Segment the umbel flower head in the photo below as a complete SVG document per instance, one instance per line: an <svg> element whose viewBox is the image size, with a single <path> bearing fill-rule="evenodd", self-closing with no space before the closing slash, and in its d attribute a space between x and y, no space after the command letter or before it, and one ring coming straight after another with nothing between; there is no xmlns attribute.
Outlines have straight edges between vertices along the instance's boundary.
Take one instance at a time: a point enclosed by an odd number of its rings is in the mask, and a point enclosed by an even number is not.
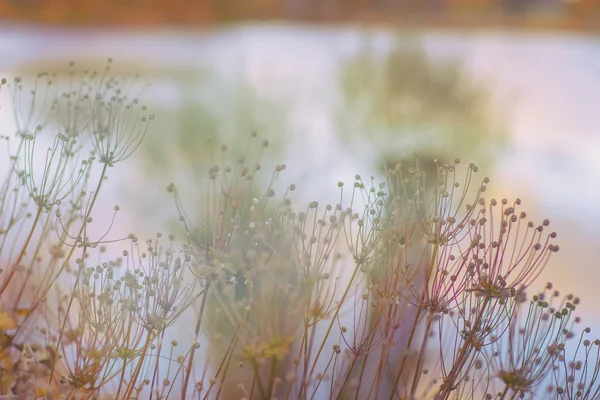
<svg viewBox="0 0 600 400"><path fill-rule="evenodd" d="M494 199L490 200L487 205L483 198L479 203L480 208L475 217L469 221L471 227L471 249L474 262L472 286L469 290L482 297L497 298L503 298L514 297L517 293L530 285L540 274L550 258L551 253L558 251L559 247L551 242L557 237L556 232L546 233L546 229L549 224L549 220L544 220L542 224L536 226L533 222L527 220L526 212L517 213L517 208L521 203L520 199L515 200L513 204L509 204L508 200L504 199L500 202Z"/></svg>
<svg viewBox="0 0 600 400"><path fill-rule="evenodd" d="M477 185L473 185L474 174L478 172L478 167L472 163L464 168L464 174L459 173L461 160L457 158L452 164L443 164L434 159L436 169L433 178L428 179L418 166L408 169L408 174L395 185L401 189L395 197L406 198L410 203L408 208L414 214L407 219L414 221L415 229L410 233L408 243L413 245L413 256L407 260L421 277L422 285L411 285L413 302L416 306L433 314L445 313L458 306L463 299L463 292L467 287L470 276L469 272L472 258L466 243L471 226L468 224L476 210L474 206L480 201L489 181L487 177L482 178ZM402 178L403 174L395 171ZM414 248L421 248L416 253Z"/></svg>
<svg viewBox="0 0 600 400"><path fill-rule="evenodd" d="M557 360L565 341L572 336L572 314L580 300L572 295L561 297L558 291L552 291L552 284L548 283L544 291L532 297L528 307L522 307L517 309L509 324L507 331L492 344L488 351L490 371L501 380L504 385L503 391L513 393L521 396L533 392L545 379L552 370L553 365ZM521 293L517 300L518 303L525 303L525 294Z"/></svg>
<svg viewBox="0 0 600 400"><path fill-rule="evenodd" d="M139 104L138 98L131 98L125 93L120 80L116 78L108 78L102 81L102 87L94 93L87 93L82 96L81 101L86 112L83 125L90 136L96 155L101 163L110 166L131 156L141 143L147 132L150 121L154 119L154 114L149 114L146 106Z"/></svg>
<svg viewBox="0 0 600 400"><path fill-rule="evenodd" d="M15 117L16 133L18 140L17 152L11 158L15 165L15 169L11 173L16 172L26 188L37 207L48 212L57 202L66 198L77 189L80 182L89 169L91 159L81 159L81 145L76 136L57 128L54 120L56 109L66 101L61 97L54 97L50 94L57 89L58 84L44 72L37 76L33 87L24 86L20 78L15 78L13 87L12 102ZM46 90L40 90L44 85Z"/></svg>
<svg viewBox="0 0 600 400"><path fill-rule="evenodd" d="M548 394L548 398L553 398L559 400L590 400L600 398L600 348L600 339L590 339L589 335L592 329L588 327L581 332L579 339L573 349L561 343L558 348L558 357L554 360L553 369L554 386L549 387Z"/></svg>
<svg viewBox="0 0 600 400"><path fill-rule="evenodd" d="M37 143L42 127L37 126L35 133L24 136L23 156L24 162L23 175L26 185L31 197L37 206L47 211L58 202L68 197L77 187L90 166L90 159L79 161L80 147L76 138L60 134L56 135L51 146L46 149L45 154L41 154ZM44 158L43 166L39 172L35 165Z"/></svg>

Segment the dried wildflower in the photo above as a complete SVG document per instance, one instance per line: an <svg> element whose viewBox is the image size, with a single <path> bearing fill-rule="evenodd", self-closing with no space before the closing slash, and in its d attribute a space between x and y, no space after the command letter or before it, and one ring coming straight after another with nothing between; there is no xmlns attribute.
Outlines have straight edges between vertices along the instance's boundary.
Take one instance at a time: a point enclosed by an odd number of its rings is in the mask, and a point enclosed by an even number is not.
<svg viewBox="0 0 600 400"><path fill-rule="evenodd" d="M460 160L456 159L453 165L442 164L434 160L436 175L428 180L425 172L421 170L417 159L416 166L405 171L400 166L388 172L394 179L395 195L392 204L392 213L400 230L402 247L411 248L406 253L403 262L413 270L413 284L410 288L414 305L433 314L446 313L451 309L459 305L469 277L468 270L470 255L464 241L469 229L468 222L474 212L473 205L477 203L485 189L489 179L485 178L468 203L473 175L478 168L470 163L461 182L458 172Z"/></svg>
<svg viewBox="0 0 600 400"><path fill-rule="evenodd" d="M409 332L397 339L404 346L403 355L395 374L393 387L397 387L403 374L407 373L405 366L418 327L422 321L425 325L421 346L418 353L416 370L421 370L434 322L442 323L441 317L449 313L465 300L464 293L470 281L469 267L472 262L469 246L464 242L470 228L468 222L474 212L474 207L485 190L488 179L484 178L478 187L472 188L473 175L479 169L473 164L467 166L464 174L460 173L460 160L456 159L453 164L443 164L433 160L434 174L430 178L420 166L420 160L416 157L415 166L406 168L398 164L388 172L392 194L390 205L392 225L388 228L398 236L398 252L401 256L396 265L391 264L393 269L401 266L405 286L398 294L414 307L404 311L398 320L403 322ZM421 374L414 372L412 386L405 392L415 396Z"/></svg>
<svg viewBox="0 0 600 400"><path fill-rule="evenodd" d="M89 135L97 157L100 163L110 167L117 163L130 157L139 146L147 132L149 124L154 118L154 114L148 113L146 106L140 105L138 98L130 98L120 80L115 77L106 77L102 82L101 90L84 94L81 100L86 112L84 125Z"/></svg>
<svg viewBox="0 0 600 400"><path fill-rule="evenodd" d="M78 160L80 148L76 138L60 134L56 135L51 146L46 149L45 155L41 154L37 143L42 127L38 126L35 132L24 137L23 156L24 164L23 169L26 185L31 197L39 208L48 211L56 204L66 198L76 189L89 168L91 159ZM46 159L41 171L37 171L35 166L40 159Z"/></svg>
<svg viewBox="0 0 600 400"><path fill-rule="evenodd" d="M571 329L570 322L572 313L578 300L571 295L565 297L560 301L559 292L551 290L553 285L548 284L545 291L533 297L527 309L518 309L512 319L505 334L500 337L494 342L489 350L490 372L497 375L504 384L504 392L510 392L516 395L522 395L534 392L537 386L541 384L550 372L560 353L559 346L567 339Z"/></svg>
<svg viewBox="0 0 600 400"><path fill-rule="evenodd" d="M558 251L558 246L552 243L557 233L544 233L550 221L546 220L540 225L536 226L531 222L526 220L527 216L524 212L517 213L517 209L521 202L518 198L511 206L504 198L499 204L496 200L491 200L487 208L483 200L476 217L469 222L473 227L471 231L471 247L475 264L472 287L468 289L479 296L493 298L503 298L514 297L517 293L530 285L539 275L547 263L552 253Z"/></svg>
<svg viewBox="0 0 600 400"><path fill-rule="evenodd" d="M372 350L379 346L383 338L382 333L378 327L378 321L382 316L378 311L369 305L370 301L368 293L360 295L356 292L353 304L353 310L352 326L350 330L342 326L338 316L338 323L340 327L342 341L346 344L346 348L353 354L355 358L366 355Z"/></svg>
<svg viewBox="0 0 600 400"><path fill-rule="evenodd" d="M289 201L284 194L279 204L275 200L274 184L279 173L285 169L284 165L277 166L266 189L258 191L255 175L261 168L259 162L242 159L235 165L227 165L226 148L223 148L223 162L210 166L207 177L206 210L199 216L197 224L183 209L180 192L174 187L170 188L175 197L180 216L189 239L193 271L199 281L200 312L196 321L195 335L199 334L201 324L205 324L210 337L221 336L224 347L216 343L214 347L218 352L244 358L252 364L267 362L285 364L298 327L306 315L304 306L308 304L302 297L305 291L313 290L314 283L321 287L321 278L312 274L319 270L307 265L310 273L305 274L307 282L314 277L318 280L305 286L299 284L301 253L296 249L302 246L296 239L294 216L289 212ZM317 262L319 257L323 257L324 242L319 245L318 240L311 240L313 259ZM191 373L194 349L186 367L186 382ZM313 203L309 210L316 212L318 205ZM250 144L256 135L251 135Z"/></svg>
<svg viewBox="0 0 600 400"><path fill-rule="evenodd" d="M120 239L107 239L115 221L117 214L120 209L119 206L114 206L112 217L105 231L98 238L91 238L88 234L91 224L95 221L90 216L94 201L97 198L95 194L91 194L88 198L87 204L79 210L77 217L79 223L79 227L73 226L75 221L67 219L66 224L61 211L57 210L55 214L56 218L56 230L62 245L76 249L82 249L84 253L88 250L97 248L99 245L109 243L121 241L131 237ZM68 228L75 228L76 233L70 233ZM72 213L69 217L74 217Z"/></svg>
<svg viewBox="0 0 600 400"><path fill-rule="evenodd" d="M553 364L554 382L556 386L551 388L552 390L550 395L554 398L564 400L573 400L577 399L588 400L596 399L600 397L600 382L598 378L600 375L600 339L591 340L586 337L592 330L588 327L583 330L576 345L572 341L569 346L561 342L557 348L558 355ZM570 349L571 345L575 349Z"/></svg>
<svg viewBox="0 0 600 400"><path fill-rule="evenodd" d="M189 276L190 260L187 247L183 248L180 252L176 252L171 246L163 247L158 236L156 240L147 242L147 252L139 254L138 268L144 272L142 279L144 297L140 309L140 321L150 330L163 331L174 323L189 305L196 289L194 280Z"/></svg>

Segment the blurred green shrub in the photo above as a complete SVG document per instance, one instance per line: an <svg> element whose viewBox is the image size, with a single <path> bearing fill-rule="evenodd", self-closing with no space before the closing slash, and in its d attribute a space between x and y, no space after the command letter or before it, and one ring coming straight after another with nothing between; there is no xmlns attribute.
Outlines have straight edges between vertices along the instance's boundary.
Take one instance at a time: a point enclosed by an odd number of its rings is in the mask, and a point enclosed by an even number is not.
<svg viewBox="0 0 600 400"><path fill-rule="evenodd" d="M456 58L437 59L429 55L416 39L399 36L394 39L393 47L387 52L375 50L373 39L366 35L363 48L354 56L348 59L340 72L340 84L342 96L341 111L337 118L341 139L354 151L367 145L374 154L378 162L398 162L410 156L415 151L422 155L422 160L435 157L445 161L457 156L472 159L483 166L504 143L504 128L497 118L498 109L493 107L489 90L470 75L463 62Z"/></svg>

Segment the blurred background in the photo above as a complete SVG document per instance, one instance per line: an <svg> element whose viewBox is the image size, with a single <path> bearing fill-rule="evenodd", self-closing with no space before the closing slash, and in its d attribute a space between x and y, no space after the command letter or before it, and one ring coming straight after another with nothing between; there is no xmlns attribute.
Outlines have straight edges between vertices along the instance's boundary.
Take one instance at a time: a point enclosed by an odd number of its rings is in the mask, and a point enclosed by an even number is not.
<svg viewBox="0 0 600 400"><path fill-rule="evenodd" d="M227 142L233 152L242 152L249 134L255 130L272 144L264 156L266 164L286 163L288 167L281 181L298 185L302 201L337 201L337 181L350 181L355 174L381 176L383 164L408 160L416 150L425 160L459 158L481 166L480 177L490 176L489 197L521 198L530 217L538 221L548 218L559 235L561 250L552 259L537 285L552 281L564 292L573 292L583 298L579 313L600 334L599 292L600 272L600 98L600 0L201 0L197 1L117 0L1 0L0 5L0 74L7 77L23 76L49 70L66 73L70 60L80 68L103 69L109 56L114 59L114 70L131 75L139 73L140 96L157 116L142 149L128 162L129 170L110 179L108 216L116 202L123 209L114 237L133 230L141 237L169 230L176 211L164 188L173 181L193 195L201 190L197 178L205 173L212 149ZM12 128L10 104L1 104L2 133L9 133Z"/></svg>

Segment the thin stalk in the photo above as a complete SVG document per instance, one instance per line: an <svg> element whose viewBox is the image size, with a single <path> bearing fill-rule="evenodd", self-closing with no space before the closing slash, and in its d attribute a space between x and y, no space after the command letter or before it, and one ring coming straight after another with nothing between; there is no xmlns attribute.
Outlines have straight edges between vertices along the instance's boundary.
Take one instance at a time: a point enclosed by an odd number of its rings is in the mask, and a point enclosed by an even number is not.
<svg viewBox="0 0 600 400"><path fill-rule="evenodd" d="M260 367L256 359L252 359L252 363L254 371L254 380L257 384L256 386L258 387L260 398L263 399L268 400L268 398L264 395L266 394L261 381L259 371L259 367Z"/></svg>
<svg viewBox="0 0 600 400"><path fill-rule="evenodd" d="M191 352L186 369L186 373L183 386L181 398L185 400L190 377L196 348L196 343L192 343L192 347ZM210 286L209 282L204 290L199 314L195 330L195 341L197 342L201 325L202 320L205 308L208 294L208 290Z"/></svg>
<svg viewBox="0 0 600 400"><path fill-rule="evenodd" d="M406 364L408 353L416 332L416 330L422 311L421 307L418 307L411 329L402 359L400 367L392 385L389 400L392 400L396 394L399 382ZM422 297L424 297L429 285L429 281L433 271L434 266L435 266L439 248L439 244L436 242L433 248L428 269L426 271L426 277Z"/></svg>
<svg viewBox="0 0 600 400"><path fill-rule="evenodd" d="M331 381L335 381L335 363L334 358L337 359L337 358L333 353L324 369L324 373L329 370L329 369L333 360L334 363L333 370ZM320 385L323 381L321 379L315 386L315 388L311 397L310 400L313 400L317 393ZM334 396L330 393L330 398Z"/></svg>
<svg viewBox="0 0 600 400"><path fill-rule="evenodd" d="M357 262L352 274L349 282L339 302L339 304L335 311L327 330L326 331L315 357L315 360L310 370L309 376L312 376L316 367L318 359L324 348L325 343L328 338L340 312L342 304L343 304L358 273L361 263ZM303 380L303 386L306 386L304 381L306 381L306 375Z"/></svg>
<svg viewBox="0 0 600 400"><path fill-rule="evenodd" d="M298 360L300 360L304 347L308 345L307 343L308 341L308 326L305 322L304 325L304 331L300 345L299 351L298 354ZM288 400L291 394L292 389L294 385L290 383L290 385L288 385L288 389L284 400ZM295 366L294 373L295 375L297 372L299 363ZM305 355L304 364L306 365L307 361L306 354ZM304 374L305 376L306 374L306 370Z"/></svg>
<svg viewBox="0 0 600 400"><path fill-rule="evenodd" d="M104 163L96 189L92 197L90 204L84 217L84 221L76 237L78 237L82 235L86 227L86 222L90 216L94 205L98 197L100 189L108 167L108 163ZM55 349L57 355L68 317L74 298L76 289L79 282L82 268L78 268L77 275L71 295L68 307L65 314L65 319L62 325ZM73 245L62 266L57 273L54 278L49 284L44 292L44 295L39 298L43 298L47 292L58 278L64 269L68 261L72 256L77 246ZM51 385L53 377L53 373L56 365L56 358L53 359L49 382ZM82 252L85 257L85 245Z"/></svg>
<svg viewBox="0 0 600 400"><path fill-rule="evenodd" d="M389 400L393 400L396 393L399 382L407 360L408 353L416 332L416 328L421 314L421 308L418 308L411 329L407 343L404 350L404 354L402 354L402 360L400 366L393 383L392 388L390 395Z"/></svg>
<svg viewBox="0 0 600 400"><path fill-rule="evenodd" d="M270 373L269 386L268 390L269 390L267 399L272 399L273 397L273 391L274 381L276 370L276 361L275 357L272 357L271 362L271 368Z"/></svg>
<svg viewBox="0 0 600 400"><path fill-rule="evenodd" d="M31 240L36 227L39 220L43 211L43 207L38 205L38 209L36 214L32 225L27 236L24 244L17 258L10 269L7 279L3 283L0 289L0 295L5 291L9 283L14 276L18 267L24 256Z"/></svg>
<svg viewBox="0 0 600 400"><path fill-rule="evenodd" d="M99 180L93 195L86 213L84 217L84 223L81 227L78 233L75 237L82 235L86 227L85 221L90 217L91 213L97 199L108 168L108 164L105 163L101 172ZM61 267L54 277L49 283L44 291L44 295L51 288L53 284L58 278L65 268L67 263L73 255L76 246L72 246L71 250L67 255ZM79 279L79 273L78 276Z"/></svg>
<svg viewBox="0 0 600 400"><path fill-rule="evenodd" d="M427 323L420 350L416 367L414 373L413 380L411 388L411 394L413 397L421 375L420 370L421 370L424 359L428 337L431 326L433 319L429 317Z"/></svg>
<svg viewBox="0 0 600 400"><path fill-rule="evenodd" d="M143 347L143 351L142 351L134 372L131 377L130 382L126 391L123 398L128 400L131 396L135 386L135 383L137 380L144 362L146 354L148 347L153 339L152 335L148 333L147 335L146 342Z"/></svg>
<svg viewBox="0 0 600 400"><path fill-rule="evenodd" d="M369 393L367 398L370 399L375 390L375 398L379 397L378 395L382 379L383 374L382 373L383 369L383 365L387 364L388 357L386 353L388 350L388 345L382 346L381 350L381 354L379 358L377 366L375 370L374 378L373 378L369 389Z"/></svg>
<svg viewBox="0 0 600 400"><path fill-rule="evenodd" d="M230 342L223 358L214 376L214 380L218 378L222 370L223 372L223 376L220 381L219 388L216 397L218 399L223 389L223 385L226 379L229 368L234 352L234 350L238 340L241 327L242 321L247 318L247 312L244 316L244 318L239 320L232 338ZM206 395L204 396L203 400L207 400L210 393L214 385L211 385L207 391Z"/></svg>
<svg viewBox="0 0 600 400"><path fill-rule="evenodd" d="M353 370L359 356L355 355L354 356L350 365L347 371L338 395L336 396L336 400L340 400L342 398L343 392L350 378L352 370Z"/></svg>
<svg viewBox="0 0 600 400"><path fill-rule="evenodd" d="M471 329L460 350L457 360L453 365L438 394L440 400L444 400L448 398L452 390L454 390L454 384L457 378L459 371L461 371L466 363L473 348L472 344L477 330L480 326L483 315L488 305L491 298L487 295L484 300L481 308Z"/></svg>
<svg viewBox="0 0 600 400"><path fill-rule="evenodd" d="M115 398L119 399L119 395L121 391L124 380L125 380L126 362L125 358L123 358L123 366L121 369L121 376L119 382L118 390L117 390Z"/></svg>
<svg viewBox="0 0 600 400"><path fill-rule="evenodd" d="M359 376L359 382L358 387L355 394L354 400L358 400L358 397L360 393L360 388L366 367L368 358L369 357L369 353L368 352L363 360L363 361Z"/></svg>

